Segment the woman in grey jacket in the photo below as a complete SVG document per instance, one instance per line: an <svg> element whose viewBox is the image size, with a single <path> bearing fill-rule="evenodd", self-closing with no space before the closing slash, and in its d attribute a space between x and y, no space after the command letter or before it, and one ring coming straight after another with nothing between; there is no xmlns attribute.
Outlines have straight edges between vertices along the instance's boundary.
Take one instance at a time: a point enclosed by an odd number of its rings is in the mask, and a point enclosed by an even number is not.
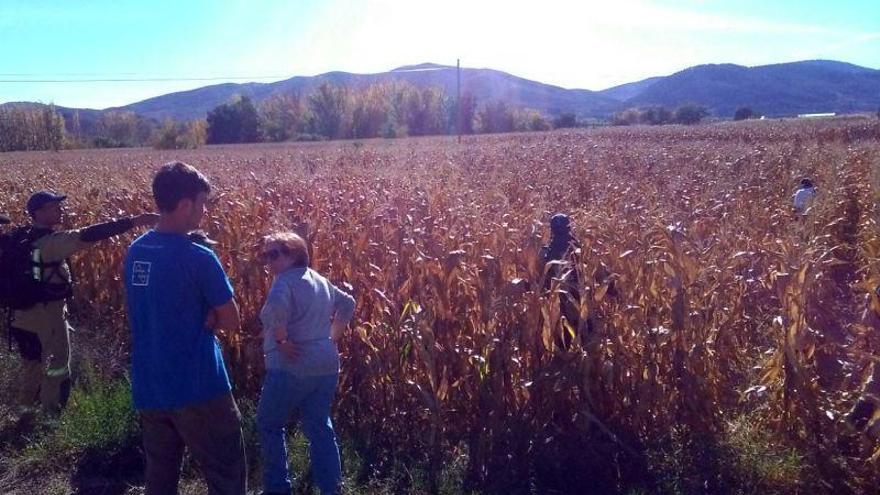
<svg viewBox="0 0 880 495"><path fill-rule="evenodd" d="M336 342L354 314L355 300L309 267L309 255L305 241L295 233L277 233L264 237L262 256L275 278L260 315L262 324L266 372L257 414L257 421L262 451L264 493L291 493L284 436L285 427L294 411L298 411L304 433L309 441L312 475L323 494L338 493L341 476L339 454L330 414L330 410L338 382L339 358Z"/></svg>

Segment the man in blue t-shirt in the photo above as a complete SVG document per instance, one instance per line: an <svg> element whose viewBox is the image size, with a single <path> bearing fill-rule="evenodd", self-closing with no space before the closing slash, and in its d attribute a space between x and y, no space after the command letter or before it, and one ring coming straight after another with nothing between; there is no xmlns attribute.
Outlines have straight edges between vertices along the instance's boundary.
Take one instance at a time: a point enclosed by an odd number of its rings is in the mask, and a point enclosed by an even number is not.
<svg viewBox="0 0 880 495"><path fill-rule="evenodd" d="M219 344L214 334L217 330L236 331L241 323L231 285L216 255L209 249L191 240L186 234L198 228L210 189L208 181L198 170L180 161L163 165L153 180L153 195L161 216L156 228L136 239L129 248L125 262L125 278L128 312L132 335L132 391L134 403L141 415L146 466L146 494L176 493L184 446L189 448L203 471L211 494L244 494L246 489L246 464L239 411L234 400Z"/></svg>

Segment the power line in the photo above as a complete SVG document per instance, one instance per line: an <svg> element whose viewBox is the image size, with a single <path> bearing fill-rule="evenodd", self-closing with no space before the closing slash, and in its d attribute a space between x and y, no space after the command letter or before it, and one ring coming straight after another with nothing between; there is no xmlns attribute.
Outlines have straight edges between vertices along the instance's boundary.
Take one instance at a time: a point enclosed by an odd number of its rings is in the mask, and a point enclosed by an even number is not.
<svg viewBox="0 0 880 495"><path fill-rule="evenodd" d="M187 82L210 81L246 80L277 79L284 79L290 76L274 75L272 76L226 76L204 77L193 77L189 78L169 77L135 78L102 78L80 79L0 79L0 83L70 83L74 84L81 83L112 82ZM0 77L9 77L9 75L4 75L0 74Z"/></svg>
<svg viewBox="0 0 880 495"><path fill-rule="evenodd" d="M68 84L110 82L191 82L243 80L281 80L290 78L290 75L267 75L247 76L239 75L217 76L201 76L187 77L165 76L146 77L146 73L129 72L107 73L97 72L93 73L0 73L0 83L57 83ZM454 67L424 67L426 68L396 69L389 73L418 72L425 72L456 69ZM119 77L121 76L139 76L137 77Z"/></svg>
<svg viewBox="0 0 880 495"><path fill-rule="evenodd" d="M74 76L78 77L91 76L131 76L146 75L145 73L127 72L110 73L94 72L61 72L57 73L0 73L0 77L38 77L61 76Z"/></svg>

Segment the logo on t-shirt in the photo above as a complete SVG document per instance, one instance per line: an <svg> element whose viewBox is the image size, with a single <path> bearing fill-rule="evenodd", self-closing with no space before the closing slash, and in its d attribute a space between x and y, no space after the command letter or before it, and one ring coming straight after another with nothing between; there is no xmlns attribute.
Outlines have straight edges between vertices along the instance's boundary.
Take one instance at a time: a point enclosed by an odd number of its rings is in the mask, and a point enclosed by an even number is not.
<svg viewBox="0 0 880 495"><path fill-rule="evenodd" d="M136 261L133 263L132 276L132 286L148 286L149 283L151 264L150 262Z"/></svg>

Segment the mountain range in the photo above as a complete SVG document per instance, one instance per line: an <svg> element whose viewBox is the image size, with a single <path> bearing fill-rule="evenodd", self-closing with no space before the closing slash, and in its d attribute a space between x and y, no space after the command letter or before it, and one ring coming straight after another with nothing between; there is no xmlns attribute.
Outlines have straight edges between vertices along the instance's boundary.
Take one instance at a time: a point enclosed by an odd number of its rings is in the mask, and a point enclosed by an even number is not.
<svg viewBox="0 0 880 495"><path fill-rule="evenodd" d="M874 112L880 108L880 71L843 62L823 59L749 67L731 64L711 64L694 66L667 76L654 77L598 91L565 88L526 79L494 69L461 68L461 89L473 94L479 102L502 100L515 107L535 109L549 116L571 111L582 118L606 118L626 108L660 105L673 108L689 102L705 105L716 118L730 118L738 107L747 106L759 114L774 117L790 116L802 113L835 113ZM293 92L305 95L324 82L359 87L386 81L405 81L420 87L439 86L454 96L456 89L456 67L427 63L401 67L384 73L358 74L337 71L313 76L299 76L272 83L226 83L158 96L124 106L102 110L59 108L66 118L78 110L82 119L91 119L107 111L129 111L158 120L169 118L185 120L204 117L208 111L238 95L246 95L259 102L275 94Z"/></svg>

